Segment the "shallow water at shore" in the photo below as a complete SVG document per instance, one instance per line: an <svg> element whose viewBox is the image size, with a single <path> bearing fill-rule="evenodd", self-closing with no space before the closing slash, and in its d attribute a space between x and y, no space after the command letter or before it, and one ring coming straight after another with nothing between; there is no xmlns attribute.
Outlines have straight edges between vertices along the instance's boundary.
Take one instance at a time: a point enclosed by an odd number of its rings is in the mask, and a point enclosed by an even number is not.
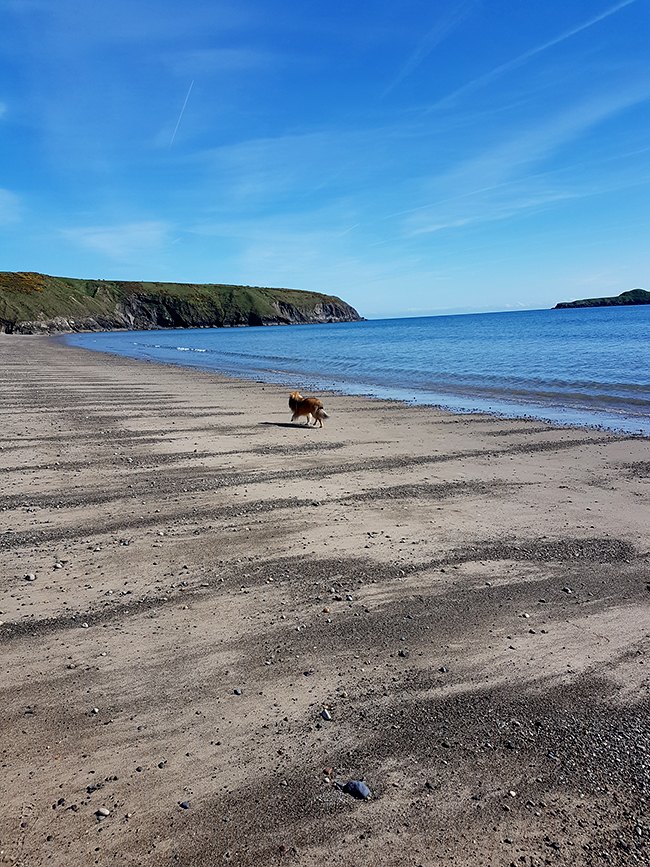
<svg viewBox="0 0 650 867"><path fill-rule="evenodd" d="M283 384L302 390L322 389L443 406L455 412L487 411L508 416L530 416L564 424L588 425L650 435L650 370L647 363L650 340L650 306L530 311L269 328L188 329L72 335L65 337L68 344L130 357L221 372L230 375Z"/></svg>

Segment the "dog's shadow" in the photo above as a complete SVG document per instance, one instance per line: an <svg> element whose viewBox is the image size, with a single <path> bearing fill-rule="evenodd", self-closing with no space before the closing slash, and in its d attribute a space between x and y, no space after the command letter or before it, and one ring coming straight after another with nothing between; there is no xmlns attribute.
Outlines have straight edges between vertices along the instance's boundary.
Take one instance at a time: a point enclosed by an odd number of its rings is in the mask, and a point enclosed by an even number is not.
<svg viewBox="0 0 650 867"><path fill-rule="evenodd" d="M286 428L297 429L301 429L305 430L309 428L315 427L314 425L298 424L291 422L275 422L266 421L262 422L259 422L260 426L272 426Z"/></svg>

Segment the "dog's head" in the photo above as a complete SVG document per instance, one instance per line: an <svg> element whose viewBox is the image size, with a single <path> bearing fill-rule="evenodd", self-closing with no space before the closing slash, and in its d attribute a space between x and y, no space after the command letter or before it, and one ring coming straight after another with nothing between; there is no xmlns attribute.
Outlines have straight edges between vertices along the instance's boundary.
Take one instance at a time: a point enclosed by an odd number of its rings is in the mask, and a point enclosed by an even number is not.
<svg viewBox="0 0 650 867"><path fill-rule="evenodd" d="M290 399L292 399L296 401L299 401L303 399L301 394L297 391L294 392L290 394Z"/></svg>

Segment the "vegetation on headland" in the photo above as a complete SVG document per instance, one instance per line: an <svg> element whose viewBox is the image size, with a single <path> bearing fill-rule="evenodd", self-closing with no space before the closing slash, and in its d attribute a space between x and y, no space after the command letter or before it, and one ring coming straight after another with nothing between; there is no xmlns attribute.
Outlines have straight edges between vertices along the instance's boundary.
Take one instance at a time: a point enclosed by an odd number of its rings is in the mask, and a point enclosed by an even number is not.
<svg viewBox="0 0 650 867"><path fill-rule="evenodd" d="M571 302L561 302L556 305L554 309L612 306L624 306L650 304L650 292L636 287L635 289L624 292L617 296L579 300Z"/></svg>
<svg viewBox="0 0 650 867"><path fill-rule="evenodd" d="M55 277L33 272L0 272L0 332L28 334L65 332L235 326L359 321L361 317L354 308L335 296L301 290L215 284L191 284L94 280Z"/></svg>

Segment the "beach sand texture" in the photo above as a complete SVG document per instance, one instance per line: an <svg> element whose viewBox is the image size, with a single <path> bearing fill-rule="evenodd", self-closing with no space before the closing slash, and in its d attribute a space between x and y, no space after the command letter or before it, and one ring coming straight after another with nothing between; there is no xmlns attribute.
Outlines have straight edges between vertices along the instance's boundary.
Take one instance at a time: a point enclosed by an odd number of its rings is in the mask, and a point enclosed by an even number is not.
<svg viewBox="0 0 650 867"><path fill-rule="evenodd" d="M2 429L0 433L0 608L2 739L0 862L27 865L497 865L649 863L650 853L649 755L650 595L650 440L598 431L552 427L538 421L454 415L432 408L321 393L329 417L322 430L289 423L288 388L66 348L47 338L0 335ZM365 780L372 797L357 801L336 784Z"/></svg>

